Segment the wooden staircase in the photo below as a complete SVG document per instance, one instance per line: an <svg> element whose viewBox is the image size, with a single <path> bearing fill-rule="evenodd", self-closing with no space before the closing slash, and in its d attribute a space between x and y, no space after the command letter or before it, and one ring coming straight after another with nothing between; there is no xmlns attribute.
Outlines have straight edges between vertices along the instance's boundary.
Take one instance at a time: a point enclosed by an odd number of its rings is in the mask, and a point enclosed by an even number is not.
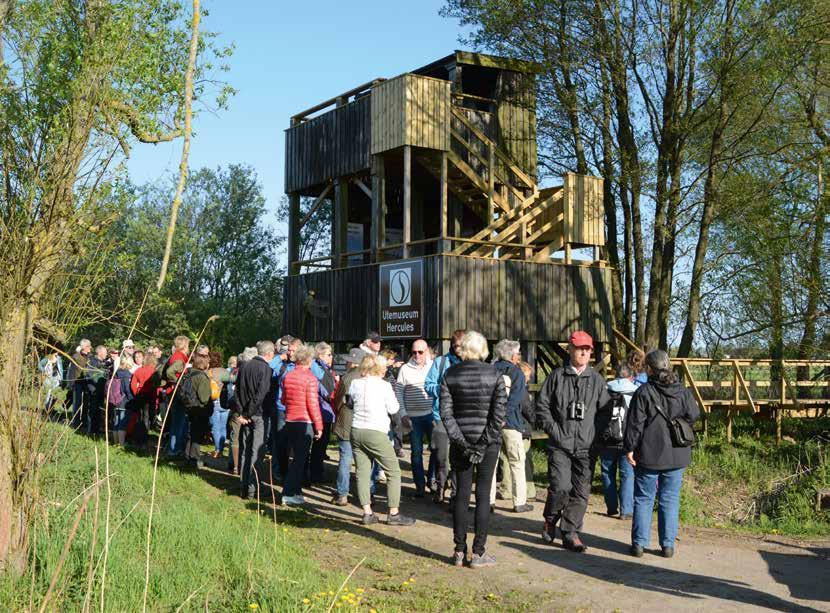
<svg viewBox="0 0 830 613"><path fill-rule="evenodd" d="M505 259L511 258L538 261L549 259L553 253L564 248L564 226L565 216L563 187L539 189L535 181L530 177L490 138L469 119L462 108L453 107L451 121L451 148L447 154L447 189L482 220L483 227L472 236L456 237L452 254ZM421 160L421 164L436 178L440 178L440 166L433 160Z"/></svg>

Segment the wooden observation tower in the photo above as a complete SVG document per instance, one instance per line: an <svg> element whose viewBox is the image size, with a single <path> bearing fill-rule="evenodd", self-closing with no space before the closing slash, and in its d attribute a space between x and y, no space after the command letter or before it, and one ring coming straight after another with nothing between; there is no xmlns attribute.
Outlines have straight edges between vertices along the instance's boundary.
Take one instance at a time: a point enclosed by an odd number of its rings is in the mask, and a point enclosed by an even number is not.
<svg viewBox="0 0 830 613"><path fill-rule="evenodd" d="M339 345L360 341L372 329L391 341L421 336L431 341L446 341L457 328L479 329L488 339L520 339L530 360L548 361L575 328L590 331L602 343L612 342L610 269L598 256L605 242L602 179L568 173L559 187L538 187L535 105L535 65L506 58L457 51L426 66L391 79L375 79L293 116L286 132L286 191L289 196L289 275L285 282L284 330L308 339L333 341ZM333 207L330 256L301 261L299 243L302 226L329 200ZM300 217L300 197L314 198L309 211ZM572 259L572 249L588 248L588 260Z"/></svg>

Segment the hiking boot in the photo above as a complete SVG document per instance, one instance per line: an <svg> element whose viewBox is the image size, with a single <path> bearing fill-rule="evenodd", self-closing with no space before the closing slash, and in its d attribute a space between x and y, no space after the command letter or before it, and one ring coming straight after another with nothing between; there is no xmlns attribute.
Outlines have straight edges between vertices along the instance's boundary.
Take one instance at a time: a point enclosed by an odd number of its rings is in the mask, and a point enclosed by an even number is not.
<svg viewBox="0 0 830 613"><path fill-rule="evenodd" d="M335 494L331 500L331 504L338 506L348 506L348 495L343 495Z"/></svg>
<svg viewBox="0 0 830 613"><path fill-rule="evenodd" d="M516 513L526 513L534 510L534 506L530 504L524 504L513 508L513 512Z"/></svg>
<svg viewBox="0 0 830 613"><path fill-rule="evenodd" d="M545 520L542 535L543 541L549 544L553 544L555 537L556 523L554 522L552 523Z"/></svg>
<svg viewBox="0 0 830 613"><path fill-rule="evenodd" d="M664 558L672 558L674 554L674 548L672 547L662 547L662 554Z"/></svg>
<svg viewBox="0 0 830 613"><path fill-rule="evenodd" d="M578 535L571 536L563 536L563 547L568 550L578 553L582 553L587 550L587 546L584 545Z"/></svg>
<svg viewBox="0 0 830 613"><path fill-rule="evenodd" d="M644 555L644 550L642 546L636 544L632 544L630 548L630 554L634 557L640 558Z"/></svg>
<svg viewBox="0 0 830 613"><path fill-rule="evenodd" d="M619 513L619 511L615 510L608 510L607 509L606 514L608 517L616 517Z"/></svg>
<svg viewBox="0 0 830 613"><path fill-rule="evenodd" d="M460 568L464 566L466 561L466 551L457 551L453 553L452 562L454 566Z"/></svg>
<svg viewBox="0 0 830 613"><path fill-rule="evenodd" d="M362 518L362 523L365 525L371 525L379 522L378 516L373 513L368 514L364 514Z"/></svg>
<svg viewBox="0 0 830 613"><path fill-rule="evenodd" d="M496 565L496 560L494 556L485 552L481 555L473 554L472 559L469 566L474 569L482 568L491 567Z"/></svg>
<svg viewBox="0 0 830 613"><path fill-rule="evenodd" d="M388 515L386 524L390 525L397 526L410 526L415 524L416 519L406 516L402 515L401 513L398 513L394 515Z"/></svg>

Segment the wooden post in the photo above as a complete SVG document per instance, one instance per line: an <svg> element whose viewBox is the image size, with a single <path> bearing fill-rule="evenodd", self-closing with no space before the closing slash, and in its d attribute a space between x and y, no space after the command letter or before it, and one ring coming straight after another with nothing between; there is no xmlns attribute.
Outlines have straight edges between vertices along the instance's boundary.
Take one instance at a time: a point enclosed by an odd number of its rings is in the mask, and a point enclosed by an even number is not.
<svg viewBox="0 0 830 613"><path fill-rule="evenodd" d="M371 168L372 166L372 205L370 235L371 261L374 262L380 261L382 252L378 251L383 247L385 239L385 177L384 158L380 154L372 156Z"/></svg>
<svg viewBox="0 0 830 613"><path fill-rule="evenodd" d="M344 267L346 264L342 254L346 252L346 242L348 218L348 195L349 183L346 179L338 178L335 185L335 200L333 220L332 245L332 267L337 268Z"/></svg>
<svg viewBox="0 0 830 613"><path fill-rule="evenodd" d="M403 258L409 258L409 243L411 239L411 166L412 150L410 145L405 145L403 151L403 251Z"/></svg>
<svg viewBox="0 0 830 613"><path fill-rule="evenodd" d="M786 400L786 389L785 364L783 360L781 360L780 372L781 380L779 405L776 411L775 418L775 430L776 444L780 444L782 440L782 429L783 413Z"/></svg>
<svg viewBox="0 0 830 613"><path fill-rule="evenodd" d="M494 143L490 142L488 146L488 224L494 220L495 212L494 206L495 184L495 158Z"/></svg>
<svg viewBox="0 0 830 613"><path fill-rule="evenodd" d="M566 243L564 247L564 251L565 261L566 264L570 264L572 263L571 254L571 247L569 243Z"/></svg>
<svg viewBox="0 0 830 613"><path fill-rule="evenodd" d="M438 243L438 253L443 253L451 250L451 246L448 241L444 240L448 235L448 170L447 151L441 151L439 196L440 206L440 235L441 239Z"/></svg>
<svg viewBox="0 0 830 613"><path fill-rule="evenodd" d="M727 441L732 443L733 437L733 414L739 402L739 388L738 373L737 371L738 367L737 363L733 363L733 408L730 408L727 412Z"/></svg>
<svg viewBox="0 0 830 613"><path fill-rule="evenodd" d="M290 275L295 275L300 273L300 267L296 263L299 259L299 253L300 249L299 242L299 233L300 197L299 193L294 192L289 195L288 244L288 269Z"/></svg>

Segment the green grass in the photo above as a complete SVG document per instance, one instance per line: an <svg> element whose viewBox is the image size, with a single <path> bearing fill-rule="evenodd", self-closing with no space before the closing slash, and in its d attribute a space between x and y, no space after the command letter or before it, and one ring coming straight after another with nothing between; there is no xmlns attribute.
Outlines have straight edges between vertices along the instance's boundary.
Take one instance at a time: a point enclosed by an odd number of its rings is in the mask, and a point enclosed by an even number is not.
<svg viewBox="0 0 830 613"><path fill-rule="evenodd" d="M335 611L470 611L490 609L496 602L502 610L518 611L538 608L540 602L557 599L489 587L485 593L448 572L444 557L416 555L385 543L372 531L364 531L352 521L327 519L301 510L258 508L256 501L243 501L236 496L237 482L222 474L206 471L196 472L163 462L159 464L151 557L148 609L152 611L249 611L326 611L336 595ZM33 563L22 579L0 574L0 600L4 611L39 609L82 501L81 492L95 481L95 450L103 473L105 443L69 433L61 426L48 425L48 436L53 440L62 435L58 457L41 469L40 514L33 533ZM144 587L146 532L152 476L152 458L110 446L111 483L110 544L106 578L105 603L106 611L140 611ZM96 512L94 496L89 502L50 601L49 610L81 611L89 592L92 610L99 609L107 491L103 486L99 489L97 534L93 537ZM343 592L336 594L348 573L363 561ZM87 587L91 551L95 570L90 591Z"/></svg>
<svg viewBox="0 0 830 613"><path fill-rule="evenodd" d="M735 418L733 426L734 439L730 444L726 441L724 424L716 418L710 419L709 436L700 440L693 450L692 462L685 475L681 497L681 520L684 524L792 536L830 536L830 512L815 510L816 490L830 488L830 438L826 434L830 428L830 419L786 419L784 424L785 442L775 445L770 424L757 424L747 417ZM537 484L545 484L547 479L546 457L538 442L534 452L535 477ZM594 476L593 493L601 496L598 467Z"/></svg>

